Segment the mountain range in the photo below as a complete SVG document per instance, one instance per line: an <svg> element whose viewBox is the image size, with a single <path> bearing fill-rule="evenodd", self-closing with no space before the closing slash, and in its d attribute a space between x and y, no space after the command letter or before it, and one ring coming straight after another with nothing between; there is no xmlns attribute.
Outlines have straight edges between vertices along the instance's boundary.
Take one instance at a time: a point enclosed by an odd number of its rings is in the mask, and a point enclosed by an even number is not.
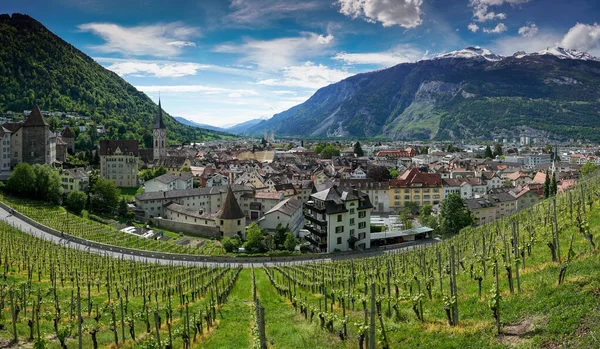
<svg viewBox="0 0 600 349"><path fill-rule="evenodd" d="M117 139L138 139L147 147L152 145L152 122L158 107L147 95L139 91L116 74L104 68L84 53L51 32L40 23L29 16L16 13L12 15L0 14L0 111L17 111L30 110L35 103L43 110L73 112L92 117L93 122L105 125L109 137ZM232 136L223 133L180 124L167 114L163 114L169 140L174 143L227 138Z"/></svg>
<svg viewBox="0 0 600 349"><path fill-rule="evenodd" d="M394 139L490 139L499 135L517 135L521 132L559 139L567 138L600 140L600 61L587 53L560 48L551 48L533 53L518 52L511 56L501 56L480 47L471 47L413 63L404 63L385 69L356 75L320 89L305 102L247 129L246 134L261 135L264 130L274 130L279 136L324 137L386 137Z"/></svg>
<svg viewBox="0 0 600 349"><path fill-rule="evenodd" d="M183 117L175 116L174 119L180 123L185 125L221 132L225 132L238 135L244 134L249 128L263 121L263 119L253 119L237 124L231 126L223 127L218 127L210 125L198 123L187 119Z"/></svg>

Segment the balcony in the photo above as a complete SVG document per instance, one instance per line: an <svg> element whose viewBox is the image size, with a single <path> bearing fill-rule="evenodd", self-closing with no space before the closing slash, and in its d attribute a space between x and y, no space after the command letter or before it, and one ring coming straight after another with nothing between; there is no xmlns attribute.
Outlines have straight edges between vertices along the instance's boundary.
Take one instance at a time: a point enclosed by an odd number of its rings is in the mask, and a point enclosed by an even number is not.
<svg viewBox="0 0 600 349"><path fill-rule="evenodd" d="M327 248L327 240L320 240L318 237L314 237L310 235L307 235L304 237L306 241L310 242L311 244L317 247L322 250Z"/></svg>
<svg viewBox="0 0 600 349"><path fill-rule="evenodd" d="M323 227L327 225L327 222L324 220L319 220L316 215L307 214L305 213L304 217L311 222L320 226Z"/></svg>
<svg viewBox="0 0 600 349"><path fill-rule="evenodd" d="M322 230L312 226L313 225L305 225L305 227L303 227L312 233L320 237L325 238L327 237L327 232L324 230Z"/></svg>

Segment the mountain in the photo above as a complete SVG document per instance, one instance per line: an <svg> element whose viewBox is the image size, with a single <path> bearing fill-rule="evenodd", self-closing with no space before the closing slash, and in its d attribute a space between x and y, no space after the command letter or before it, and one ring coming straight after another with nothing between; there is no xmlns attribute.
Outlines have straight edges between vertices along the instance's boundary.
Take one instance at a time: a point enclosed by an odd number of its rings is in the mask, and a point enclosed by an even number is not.
<svg viewBox="0 0 600 349"><path fill-rule="evenodd" d="M182 117L177 116L173 116L174 119L181 124L194 127L221 132L228 132L226 129L210 125L197 123L195 122Z"/></svg>
<svg viewBox="0 0 600 349"><path fill-rule="evenodd" d="M318 90L310 99L249 129L248 134L261 135L264 129L274 130L277 135L311 137L388 137L396 139L490 139L499 135L518 135L519 130L542 137L586 139L600 141L600 61L587 53L559 48L552 48L529 54L521 52L505 57L479 47L470 47L433 58L412 63L403 63L390 68L356 75Z"/></svg>
<svg viewBox="0 0 600 349"><path fill-rule="evenodd" d="M146 95L136 89L116 74L104 68L87 55L54 34L33 18L22 14L1 14L0 19L0 111L17 111L30 110L34 104L38 104L41 109L51 111L68 111L90 116L96 123L105 124L109 138L134 138L142 141L145 146L152 146L152 121L157 111L157 105ZM231 136L216 132L180 124L167 114L163 113L169 140L177 142L207 140Z"/></svg>
<svg viewBox="0 0 600 349"><path fill-rule="evenodd" d="M252 119L245 122L226 128L227 132L229 132L233 134L239 134L237 135L246 134L248 130L248 129L264 121L263 119Z"/></svg>

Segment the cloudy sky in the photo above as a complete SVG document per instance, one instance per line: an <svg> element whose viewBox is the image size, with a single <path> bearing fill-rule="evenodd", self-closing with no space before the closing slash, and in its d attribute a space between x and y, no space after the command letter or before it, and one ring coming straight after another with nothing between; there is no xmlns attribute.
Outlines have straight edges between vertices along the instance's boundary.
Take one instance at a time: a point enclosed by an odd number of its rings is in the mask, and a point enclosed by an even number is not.
<svg viewBox="0 0 600 349"><path fill-rule="evenodd" d="M308 99L317 89L355 74L431 57L475 44L507 56L521 50L531 53L553 45L587 51L600 57L600 1L588 0L289 0L1 0L0 13L28 13L67 41L75 45L102 65L118 74L156 101L160 92L163 108L172 115L182 116L194 121L217 126L230 125L254 118L268 118Z"/></svg>

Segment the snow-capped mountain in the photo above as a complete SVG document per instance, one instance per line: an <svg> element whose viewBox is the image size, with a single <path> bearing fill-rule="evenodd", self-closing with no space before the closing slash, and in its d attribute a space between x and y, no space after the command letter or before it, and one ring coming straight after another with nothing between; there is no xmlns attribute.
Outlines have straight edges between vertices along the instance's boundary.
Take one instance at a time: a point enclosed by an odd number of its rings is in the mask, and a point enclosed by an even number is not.
<svg viewBox="0 0 600 349"><path fill-rule="evenodd" d="M488 61L499 61L505 58L504 56L498 55L487 49L483 49L478 46L472 46L461 50L453 51L448 53L442 54L433 58L434 59L462 58L482 58Z"/></svg>
<svg viewBox="0 0 600 349"><path fill-rule="evenodd" d="M560 59L573 59L591 61L600 61L600 59L582 51L580 51L558 47L549 47L541 51L531 53L527 53L523 51L516 52L512 57L517 58L536 56L552 55ZM467 48L442 54L432 58L433 60L440 59L462 58L467 59L484 59L488 61L496 62L501 61L507 57L500 55L494 53L488 49L484 49L478 46L467 47Z"/></svg>
<svg viewBox="0 0 600 349"><path fill-rule="evenodd" d="M540 55L550 55L558 57L560 59L576 59L581 60L600 61L598 58L593 56L586 52L569 49L558 47L550 47L535 53L530 54L531 56Z"/></svg>

